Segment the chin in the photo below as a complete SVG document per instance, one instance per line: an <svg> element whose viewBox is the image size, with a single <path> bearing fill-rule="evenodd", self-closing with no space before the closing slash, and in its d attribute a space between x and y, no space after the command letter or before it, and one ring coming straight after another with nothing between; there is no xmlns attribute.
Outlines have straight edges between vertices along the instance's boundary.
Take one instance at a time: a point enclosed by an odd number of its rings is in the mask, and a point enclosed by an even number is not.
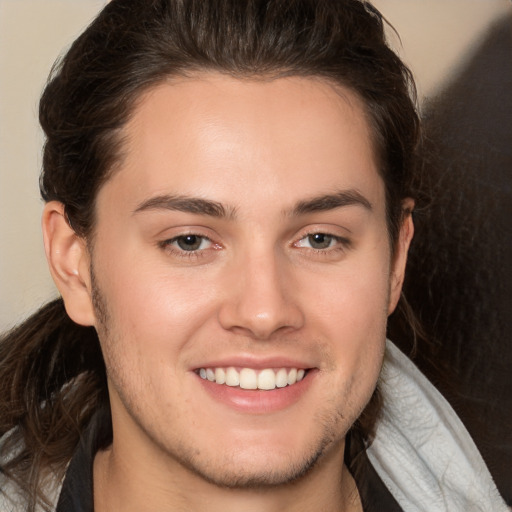
<svg viewBox="0 0 512 512"><path fill-rule="evenodd" d="M299 461L283 461L275 462L267 460L264 464L248 467L244 465L243 469L233 467L229 468L223 467L214 472L212 468L201 468L190 465L189 469L206 481L220 487L234 489L255 489L268 488L286 485L299 480L309 473L316 465L322 456L322 452L320 451Z"/></svg>
<svg viewBox="0 0 512 512"><path fill-rule="evenodd" d="M312 471L324 458L329 451L333 449L333 445L340 446L332 440L334 439L326 438L320 440L305 448L300 453L296 450L286 448L276 449L266 446L254 445L249 449L241 449L233 450L229 453L225 453L221 461L212 459L208 462L208 454L202 457L199 453L192 458L185 458L181 460L182 464L202 479L219 487L234 489L253 489L270 488L290 484L299 480Z"/></svg>

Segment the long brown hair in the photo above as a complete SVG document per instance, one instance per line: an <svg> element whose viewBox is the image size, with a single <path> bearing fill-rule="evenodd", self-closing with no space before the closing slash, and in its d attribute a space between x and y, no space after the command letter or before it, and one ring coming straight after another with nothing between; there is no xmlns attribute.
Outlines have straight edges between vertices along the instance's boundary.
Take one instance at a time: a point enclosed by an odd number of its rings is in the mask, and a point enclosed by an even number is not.
<svg viewBox="0 0 512 512"><path fill-rule="evenodd" d="M69 223L79 235L89 240L94 234L96 193L114 171L123 149L122 130L142 93L170 76L184 75L199 70L214 70L237 77L319 76L352 89L363 99L371 126L381 175L385 184L389 234L394 247L403 215L401 202L404 197L415 197L415 151L419 135L419 121L415 110L414 85L409 70L387 45L382 17L368 2L357 0L112 0L54 68L40 102L40 121L46 136L40 187L43 199L63 202ZM52 472L61 476L87 423L97 408L109 408L105 369L96 331L74 324L66 314L61 298L47 305L20 326L3 336L0 343L0 434L10 433L1 449L3 458L11 454L0 470L19 485L28 498L28 510L33 510L37 501L47 505L42 488L44 472ZM369 439L379 407L378 392L355 427Z"/></svg>

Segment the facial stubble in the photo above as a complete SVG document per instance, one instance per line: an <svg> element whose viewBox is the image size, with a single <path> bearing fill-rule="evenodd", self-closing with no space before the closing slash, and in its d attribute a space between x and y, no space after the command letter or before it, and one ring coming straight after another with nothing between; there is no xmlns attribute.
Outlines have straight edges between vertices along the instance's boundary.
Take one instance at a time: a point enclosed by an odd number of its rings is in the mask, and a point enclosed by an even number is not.
<svg viewBox="0 0 512 512"><path fill-rule="evenodd" d="M340 400L334 414L330 408L318 414L313 424L322 425L319 436L299 452L294 452L288 461L279 469L267 467L259 472L245 472L239 467L230 470L227 463L223 470L219 466L219 459L209 460L193 446L188 447L186 442L174 441L172 447L163 438L147 428L142 409L136 405L136 398L130 395L128 379L135 376L123 374L122 353L122 340L116 335L119 331L116 327L115 321L109 310L108 301L100 287L93 263L90 268L92 300L97 322L96 327L105 361L109 386L114 388L125 409L141 431L157 446L160 451L189 472L207 482L221 488L234 489L269 489L281 486L292 485L310 474L334 450L343 450L345 437L350 426L339 404L347 403L349 392L344 400ZM234 452L239 447L233 447Z"/></svg>

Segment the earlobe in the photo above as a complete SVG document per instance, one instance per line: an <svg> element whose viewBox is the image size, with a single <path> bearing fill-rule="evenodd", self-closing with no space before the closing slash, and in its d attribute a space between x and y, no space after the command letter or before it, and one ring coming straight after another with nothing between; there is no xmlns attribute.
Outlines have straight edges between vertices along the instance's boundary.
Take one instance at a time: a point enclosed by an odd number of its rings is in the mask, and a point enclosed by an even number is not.
<svg viewBox="0 0 512 512"><path fill-rule="evenodd" d="M68 314L72 320L79 324L87 326L95 324L94 309L92 305L90 279L90 262L89 253L84 239L78 236L68 223L63 203L52 201L46 204L42 216L42 226L45 250L47 259L52 277L63 299Z"/></svg>
<svg viewBox="0 0 512 512"><path fill-rule="evenodd" d="M414 233L414 225L412 217L412 213L414 206L414 202L411 198L407 198L402 202L403 217L392 266L390 284L390 297L388 311L388 315L392 313L396 307L400 297L404 280L407 260L408 252Z"/></svg>

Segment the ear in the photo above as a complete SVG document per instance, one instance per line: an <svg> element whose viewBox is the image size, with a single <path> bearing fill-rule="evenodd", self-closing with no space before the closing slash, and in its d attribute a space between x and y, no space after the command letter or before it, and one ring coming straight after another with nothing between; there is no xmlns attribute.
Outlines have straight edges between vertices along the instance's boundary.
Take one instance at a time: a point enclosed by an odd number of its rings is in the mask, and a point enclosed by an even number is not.
<svg viewBox="0 0 512 512"><path fill-rule="evenodd" d="M412 218L412 213L414 206L414 199L408 198L402 202L403 217L398 238L391 270L390 283L390 291L388 311L388 315L392 313L395 309L399 300L404 280L408 252L410 244L414 234L414 226Z"/></svg>
<svg viewBox="0 0 512 512"><path fill-rule="evenodd" d="M95 324L95 319L91 296L90 267L90 257L85 240L77 235L68 222L63 203L52 201L45 205L42 217L42 228L46 255L52 277L64 301L66 310L71 319L80 325L89 326Z"/></svg>

